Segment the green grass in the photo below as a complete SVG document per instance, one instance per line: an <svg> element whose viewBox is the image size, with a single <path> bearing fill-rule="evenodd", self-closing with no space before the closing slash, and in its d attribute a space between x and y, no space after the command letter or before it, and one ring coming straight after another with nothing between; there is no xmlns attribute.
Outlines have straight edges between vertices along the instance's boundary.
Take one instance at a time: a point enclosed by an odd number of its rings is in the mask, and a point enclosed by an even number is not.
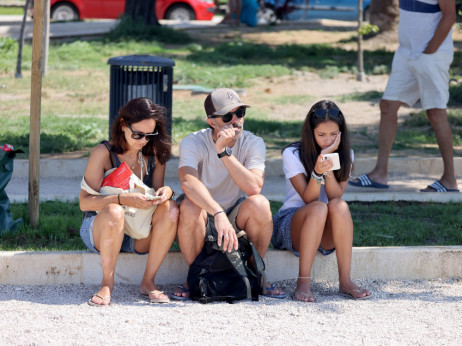
<svg viewBox="0 0 462 346"><path fill-rule="evenodd" d="M393 146L393 150L422 149L428 153L438 153L438 149L435 135L432 127L424 111L417 113L412 113L409 118L405 119L396 136ZM449 110L448 115L448 119L453 135L453 141L455 146L462 146L462 110ZM460 150L455 150L455 155L461 155Z"/></svg>
<svg viewBox="0 0 462 346"><path fill-rule="evenodd" d="M374 246L420 246L443 245L462 245L462 217L460 210L462 203L427 203L398 201L396 202L350 202L349 205L354 224L354 233L353 246L361 247ZM273 216L283 203L271 201Z"/></svg>
<svg viewBox="0 0 462 346"><path fill-rule="evenodd" d="M356 52L324 44L301 45L297 44L272 45L251 43L236 37L235 42L217 43L196 42L186 34L161 26L145 27L124 19L121 24L105 38L92 41L77 41L66 43L51 43L49 51L48 72L43 81L41 131L41 153L55 153L88 149L107 137L109 101L109 70L108 59L117 56L136 54L149 54L170 58L175 61L174 74L174 84L194 84L210 88L222 87L243 88L250 87L261 81L270 83L272 78L291 75L306 71L317 73L323 78L335 78L340 73L356 74ZM22 79L13 78L16 66L18 43L11 38L3 37L0 41L0 97L2 105L0 109L0 139L26 151L22 158L27 156L29 136L31 45L26 43L23 50ZM300 136L301 121L276 121L268 116L268 105L277 109L286 105L310 105L316 99L307 93L303 95L288 95L267 94L259 95L263 105L256 101L252 108L252 118L246 119L246 128L263 137L268 148L279 149ZM204 127L202 103L197 98L173 100L173 139L177 144L189 133ZM399 154L399 150L416 149L438 155L436 141L427 121L422 123L406 122L398 134L393 151ZM461 145L462 129L457 123L462 116L462 87L459 81L450 87L450 119L456 147ZM388 73L393 54L388 51L365 51L365 69L367 74ZM377 138L376 133L369 133L362 128L352 128L353 143L358 153L376 146ZM377 102L381 96L381 91L347 93L338 97L339 102L358 101ZM462 54L456 51L451 71L454 81L459 80L462 73Z"/></svg>
<svg viewBox="0 0 462 346"><path fill-rule="evenodd" d="M0 15L23 15L24 13L23 7L14 7L4 6L0 6Z"/></svg>
<svg viewBox="0 0 462 346"><path fill-rule="evenodd" d="M353 202L349 203L355 227L353 245L358 247L373 246L416 246L439 245L462 245L462 239L462 203L424 203L399 201L397 202ZM22 217L25 222L23 226L14 232L0 234L0 251L59 251L82 250L86 249L79 236L82 214L77 203L67 203L54 201L40 203L40 219L39 226L36 230L28 225L28 209L26 203L17 203L11 204L10 209L15 219ZM274 216L283 203L271 201L271 208ZM176 242L171 249L178 249Z"/></svg>

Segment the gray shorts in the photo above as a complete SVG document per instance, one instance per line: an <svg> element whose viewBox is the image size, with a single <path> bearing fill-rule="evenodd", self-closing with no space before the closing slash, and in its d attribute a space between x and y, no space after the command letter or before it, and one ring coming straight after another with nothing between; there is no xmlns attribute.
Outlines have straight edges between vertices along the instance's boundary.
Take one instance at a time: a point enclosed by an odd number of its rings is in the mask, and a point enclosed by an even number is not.
<svg viewBox="0 0 462 346"><path fill-rule="evenodd" d="M97 254L101 253L95 248L93 233L93 225L96 215L92 215L94 216L84 217L80 230L80 235L82 240L89 250ZM126 252L142 254L135 251L135 241L136 240L125 234L124 237L121 248L120 252Z"/></svg>
<svg viewBox="0 0 462 346"><path fill-rule="evenodd" d="M292 218L295 213L299 208L298 207L288 208L289 209L280 210L273 218L273 233L271 241L274 247L278 249L289 250L293 252L295 256L299 257L299 251L294 250L291 237L291 222ZM326 256L334 252L335 248L330 250L326 250L319 246L318 250L322 255Z"/></svg>
<svg viewBox="0 0 462 346"><path fill-rule="evenodd" d="M246 198L247 197L240 197L232 206L224 210L231 224L235 230L237 232L242 231L237 227L236 223L236 220L241 204ZM182 201L186 198L186 194L181 194L176 200L177 204L180 205Z"/></svg>

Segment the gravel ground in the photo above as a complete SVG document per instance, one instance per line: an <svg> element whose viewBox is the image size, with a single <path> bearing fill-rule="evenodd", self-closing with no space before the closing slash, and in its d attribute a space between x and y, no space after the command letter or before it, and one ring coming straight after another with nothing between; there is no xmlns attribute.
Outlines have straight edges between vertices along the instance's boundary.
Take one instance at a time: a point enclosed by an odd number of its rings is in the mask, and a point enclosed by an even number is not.
<svg viewBox="0 0 462 346"><path fill-rule="evenodd" d="M91 307L85 302L99 288L95 285L0 286L0 344L31 345L136 344L170 344L187 345L220 344L233 345L286 344L397 345L462 345L462 279L447 279L427 281L404 281L364 280L357 282L373 291L373 299L362 301L352 301L336 295L337 285L333 283L313 283L313 291L318 302L310 304L296 302L288 298L283 300L263 298L258 302L241 302L236 304L218 303L204 305L194 302L177 302L162 305L150 304L138 294L138 287L134 285L117 285L110 306L106 308ZM288 294L293 291L295 284L294 280L277 282ZM174 286L164 286L164 290L171 292Z"/></svg>

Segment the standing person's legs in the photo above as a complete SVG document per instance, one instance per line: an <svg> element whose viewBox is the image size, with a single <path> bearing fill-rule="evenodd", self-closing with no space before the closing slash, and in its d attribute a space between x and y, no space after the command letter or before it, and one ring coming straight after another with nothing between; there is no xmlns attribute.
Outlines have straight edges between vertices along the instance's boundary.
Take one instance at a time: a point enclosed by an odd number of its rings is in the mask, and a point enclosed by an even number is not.
<svg viewBox="0 0 462 346"><path fill-rule="evenodd" d="M384 94L380 103L380 119L378 141L378 152L376 164L374 168L370 173L362 175L361 177L350 181L350 185L357 186L383 188L388 188L388 162L394 140L397 132L398 112L399 108L403 104L413 105L419 98L419 87L415 73L412 69L414 61L405 58L397 51L394 56L392 66L392 72L389 78Z"/></svg>
<svg viewBox="0 0 462 346"><path fill-rule="evenodd" d="M428 109L426 113L435 133L440 152L442 157L444 168L443 174L440 181L447 189L457 189L457 184L454 165L453 144L453 135L448 121L446 109L439 109L435 108L433 109Z"/></svg>
<svg viewBox="0 0 462 346"><path fill-rule="evenodd" d="M317 250L320 244L325 226L328 211L326 203L314 201L298 209L292 217L291 228L292 243L294 250L299 251L299 276L297 280L297 286L294 293L294 299L308 302L313 302L315 301L310 288L311 282L311 272Z"/></svg>
<svg viewBox="0 0 462 346"><path fill-rule="evenodd" d="M140 293L144 295L148 295L151 302L168 302L168 297L161 291L159 291L154 281L155 277L173 242L177 231L178 215L179 211L176 202L172 201L168 201L165 203L157 206L152 218L152 226L150 234L148 238L137 240L135 242L135 250L140 253L148 252L148 258L146 263L145 270L140 286Z"/></svg>
<svg viewBox="0 0 462 346"><path fill-rule="evenodd" d="M380 111L381 115L380 119L378 139L378 152L376 164L373 170L368 175L372 181L382 184L388 184L388 162L392 147L397 131L398 115L398 111L401 105L401 102L382 99L380 102Z"/></svg>
<svg viewBox="0 0 462 346"><path fill-rule="evenodd" d="M93 225L93 239L95 247L100 253L103 275L101 285L101 289L91 298L91 302L97 305L109 305L114 285L114 275L118 254L119 254L124 236L124 211L121 206L114 204L109 204L96 216Z"/></svg>
<svg viewBox="0 0 462 346"><path fill-rule="evenodd" d="M448 189L457 189L457 184L453 156L453 135L448 121L446 108L449 97L449 70L454 55L440 52L429 55L423 53L416 65L416 72L420 88L420 97L423 107L426 111L427 116L434 130L437 141L442 158L444 167L443 175L439 181ZM426 188L429 192L434 190Z"/></svg>
<svg viewBox="0 0 462 346"><path fill-rule="evenodd" d="M359 298L363 298L370 295L370 292L357 286L351 279L350 273L351 273L352 246L353 242L353 223L350 211L347 203L342 199L331 199L328 205L328 214L326 226L321 241L321 247L325 249L330 249L335 248L337 257L339 276L339 291L350 296L355 299Z"/></svg>

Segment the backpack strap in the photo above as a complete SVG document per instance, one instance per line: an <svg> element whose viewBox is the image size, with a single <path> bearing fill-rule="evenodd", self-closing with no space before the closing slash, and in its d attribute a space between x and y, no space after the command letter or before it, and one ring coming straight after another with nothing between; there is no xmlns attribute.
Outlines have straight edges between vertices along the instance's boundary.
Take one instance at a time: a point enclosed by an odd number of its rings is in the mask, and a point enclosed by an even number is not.
<svg viewBox="0 0 462 346"><path fill-rule="evenodd" d="M205 240L212 243L215 250L218 250L223 252L234 269L243 279L245 283L247 292L247 299L252 300L252 292L250 283L245 267L244 263L240 255L239 251L235 250L234 249L230 252L223 250L223 243L219 248L217 242L218 235L214 223L214 218L212 215L208 215L208 222L207 224ZM264 269L264 264L260 256L252 243L246 239L246 235L245 231L241 231L237 233L238 238L244 237L250 245L252 249L252 251L258 271L262 268ZM266 280L264 280L264 289L266 294Z"/></svg>
<svg viewBox="0 0 462 346"><path fill-rule="evenodd" d="M252 250L252 252L257 272L258 279L260 280L260 276L261 274L262 284L262 289L261 289L264 296L267 292L267 288L266 290L267 284L265 269L265 263L253 244L250 240L246 239L249 243Z"/></svg>

